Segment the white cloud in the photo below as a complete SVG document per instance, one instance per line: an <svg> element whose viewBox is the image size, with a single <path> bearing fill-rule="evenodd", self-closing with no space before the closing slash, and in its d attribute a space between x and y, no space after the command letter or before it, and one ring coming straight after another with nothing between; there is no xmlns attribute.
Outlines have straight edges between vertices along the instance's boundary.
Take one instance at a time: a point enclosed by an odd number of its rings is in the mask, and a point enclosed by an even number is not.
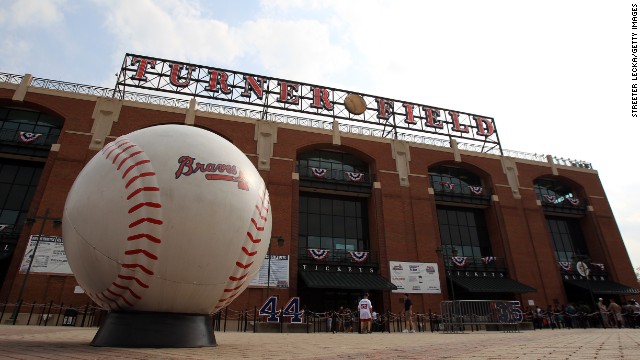
<svg viewBox="0 0 640 360"><path fill-rule="evenodd" d="M289 77L293 80L326 84L326 75L344 70L351 62L350 54L346 49L331 43L330 34L330 29L323 23L313 20L281 21L262 19L244 24L240 30L244 50L246 55L259 61L271 76Z"/></svg>
<svg viewBox="0 0 640 360"><path fill-rule="evenodd" d="M20 68L21 59L26 58L30 51L30 45L26 42L11 36L7 36L0 38L0 58L5 59L4 62L5 69L0 69L0 70L5 72Z"/></svg>
<svg viewBox="0 0 640 360"><path fill-rule="evenodd" d="M16 0L9 6L4 6L0 7L0 25L5 24L8 28L35 27L46 27L60 23L64 20L64 16L61 7L66 4L66 0Z"/></svg>
<svg viewBox="0 0 640 360"><path fill-rule="evenodd" d="M171 0L155 1L147 0L133 1L122 0L118 1L101 1L97 2L106 9L106 20L104 25L117 39L117 56L121 57L127 52L133 52L148 55L192 62L198 62L215 60L222 63L227 64L238 55L239 49L227 24L221 21L207 19L203 16L200 8L195 3L179 0Z"/></svg>
<svg viewBox="0 0 640 360"><path fill-rule="evenodd" d="M193 3L179 0L165 0L157 2L146 0L133 2L123 0L119 1L98 1L107 11L105 27L118 38L117 56L121 57L125 52L131 52L206 65L226 67L242 61L256 62L272 76L289 76L306 81L321 80L325 74L344 69L349 62L349 53L330 42L330 29L324 24L314 20L300 20L280 21L269 19L259 19L238 24L230 25L220 20L207 18L201 9Z"/></svg>

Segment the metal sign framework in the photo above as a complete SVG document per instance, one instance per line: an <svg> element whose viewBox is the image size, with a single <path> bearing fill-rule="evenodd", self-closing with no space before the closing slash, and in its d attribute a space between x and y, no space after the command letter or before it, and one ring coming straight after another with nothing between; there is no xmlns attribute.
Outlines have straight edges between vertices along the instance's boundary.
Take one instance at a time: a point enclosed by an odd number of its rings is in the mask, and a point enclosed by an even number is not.
<svg viewBox="0 0 640 360"><path fill-rule="evenodd" d="M493 118L426 105L407 102L339 89L205 66L133 54L126 54L116 84L114 95L124 99L126 88L136 88L191 96L219 101L238 103L261 108L265 119L267 112L278 113L296 112L314 116L335 119L341 122L363 123L381 130L384 138L402 139L409 135L430 134L451 140L457 138L482 146L483 152L502 152L497 130ZM355 94L362 98L366 106L361 114L350 112L345 104L345 98L351 94Z"/></svg>

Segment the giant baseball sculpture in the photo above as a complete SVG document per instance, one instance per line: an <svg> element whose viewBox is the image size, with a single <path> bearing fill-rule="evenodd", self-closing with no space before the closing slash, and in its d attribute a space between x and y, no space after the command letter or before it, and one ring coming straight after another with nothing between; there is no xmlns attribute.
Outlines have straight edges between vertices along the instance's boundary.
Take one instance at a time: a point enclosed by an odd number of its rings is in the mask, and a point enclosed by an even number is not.
<svg viewBox="0 0 640 360"><path fill-rule="evenodd" d="M63 220L63 238L69 264L79 284L97 304L114 314L139 315L136 320L128 320L111 331L120 332L151 313L173 319L174 316L208 316L228 305L246 288L257 273L268 249L272 223L268 193L261 177L249 159L230 142L206 130L184 125L162 125L136 131L120 137L103 148L83 169L70 190L65 206ZM117 341L96 341L99 333L93 343L98 346L118 346ZM175 346L215 346L215 339L212 344L179 344ZM164 345L153 343L141 345L160 346Z"/></svg>

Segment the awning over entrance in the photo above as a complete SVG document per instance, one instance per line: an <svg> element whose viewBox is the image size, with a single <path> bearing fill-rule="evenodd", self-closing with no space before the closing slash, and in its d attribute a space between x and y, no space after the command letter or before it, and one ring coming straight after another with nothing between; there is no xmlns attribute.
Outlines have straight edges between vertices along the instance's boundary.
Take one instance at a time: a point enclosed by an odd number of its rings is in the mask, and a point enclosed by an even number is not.
<svg viewBox="0 0 640 360"><path fill-rule="evenodd" d="M454 277L452 278L455 283L469 292L480 293L484 292L487 293L517 293L536 292L536 289L511 279L504 278L482 277Z"/></svg>
<svg viewBox="0 0 640 360"><path fill-rule="evenodd" d="M396 286L377 274L369 274L329 272L301 271L299 274L308 287L313 288L328 288L345 289L368 290L397 290Z"/></svg>
<svg viewBox="0 0 640 360"><path fill-rule="evenodd" d="M640 290L623 285L615 282L604 280L605 281L599 280L570 279L568 280L563 280L568 284L573 285L590 291L596 294L608 294L612 295L617 294L640 294Z"/></svg>

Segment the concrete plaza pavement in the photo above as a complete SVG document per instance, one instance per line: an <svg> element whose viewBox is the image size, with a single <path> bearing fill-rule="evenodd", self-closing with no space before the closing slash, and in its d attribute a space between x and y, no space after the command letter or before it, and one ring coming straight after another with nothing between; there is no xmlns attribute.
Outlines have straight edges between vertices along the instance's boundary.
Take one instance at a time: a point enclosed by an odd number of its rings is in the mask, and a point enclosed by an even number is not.
<svg viewBox="0 0 640 360"><path fill-rule="evenodd" d="M526 331L515 333L491 332L468 332L461 334L423 333L399 333L349 334L313 333L309 334L216 332L217 347L205 348L159 349L99 348L88 345L96 332L97 328L83 328L0 325L0 359L502 359L640 359L640 329L574 329Z"/></svg>

